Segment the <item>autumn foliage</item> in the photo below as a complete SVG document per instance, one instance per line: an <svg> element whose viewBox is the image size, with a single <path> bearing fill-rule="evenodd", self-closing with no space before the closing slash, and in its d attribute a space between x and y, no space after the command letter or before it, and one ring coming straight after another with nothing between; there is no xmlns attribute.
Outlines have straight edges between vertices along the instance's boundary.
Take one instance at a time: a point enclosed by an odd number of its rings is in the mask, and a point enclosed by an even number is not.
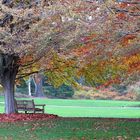
<svg viewBox="0 0 140 140"><path fill-rule="evenodd" d="M12 8L3 5L2 8L3 12L10 12L13 17L11 17L11 22L8 20L1 29L1 35L4 35L5 30L7 33L10 27L11 29L11 24L14 25L11 32L12 36L8 36L8 41L6 42L7 38L3 38L3 45L1 45L1 52L13 52L18 54L20 58L19 63L19 69L17 77L24 77L37 72L41 71L45 72L48 77L55 75L57 82L56 86L63 84L62 80L59 80L59 76L67 72L69 76L60 79L65 79L69 77L74 77L79 78L80 76L84 76L88 83L97 83L98 75L102 77L98 83L105 85L109 85L117 81L115 77L122 77L121 72L128 73L132 66L127 66L127 70L123 67L127 62L135 50L138 50L139 34L138 9L138 4L137 0L130 2L123 2L105 1L107 2L93 1L72 0L68 1L66 0L56 1L51 0L47 1L43 1L37 5L33 2L23 2L23 7L17 8L20 2L11 3ZM71 71L74 71L73 75L66 69L67 64ZM111 69L113 74L108 74L106 69ZM88 75L87 71L94 72L94 74ZM88 70L93 68L94 64L96 71ZM66 80L71 84L75 81L70 80ZM55 79L50 77L50 82L55 83L52 79ZM0 17L5 17L2 12ZM8 45L9 43L13 45L10 48ZM19 43L16 42L18 38ZM15 35L18 34L19 38Z"/></svg>

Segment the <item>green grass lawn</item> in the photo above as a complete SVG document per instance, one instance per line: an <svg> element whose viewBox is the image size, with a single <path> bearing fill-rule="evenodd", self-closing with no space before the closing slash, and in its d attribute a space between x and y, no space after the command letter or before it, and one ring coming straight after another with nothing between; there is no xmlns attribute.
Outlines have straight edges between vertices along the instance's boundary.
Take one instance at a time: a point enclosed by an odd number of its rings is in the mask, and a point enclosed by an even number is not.
<svg viewBox="0 0 140 140"><path fill-rule="evenodd" d="M58 99L34 99L37 104L45 103L46 104L46 108L45 111L51 114L56 114L60 116L67 117L108 117L127 118L140 118L140 108L127 108L130 106L136 106L140 104L140 102L124 101L118 101L100 100L76 100Z"/></svg>
<svg viewBox="0 0 140 140"><path fill-rule="evenodd" d="M0 128L0 139L5 140L96 140L135 140L139 138L140 136L140 122L129 121L123 120L109 120L103 119L83 118L57 118L59 119L54 119L46 121L23 122L9 123L1 123Z"/></svg>
<svg viewBox="0 0 140 140"><path fill-rule="evenodd" d="M66 118L61 118L53 119L45 121L21 122L7 123L0 123L0 140L96 140L135 140L140 138L140 122L132 120L131 121L127 120L109 119L102 119L105 118L112 118L110 117L119 118L140 118L140 108L133 106L139 106L140 102L125 101L93 100L66 100L58 99L34 98L36 104L46 104L45 112L51 114L57 114ZM0 113L4 113L4 101L3 97L0 97ZM79 117L90 117L88 118L77 118ZM99 119L93 117L103 117ZM70 117L78 117L76 118L68 118Z"/></svg>
<svg viewBox="0 0 140 140"><path fill-rule="evenodd" d="M132 107L135 106L139 106L140 104L140 102L130 101L122 101L104 100L77 100L59 99L54 99L38 98L34 98L36 104L46 104L45 111L47 113L52 114L56 114L63 117L106 117L111 118L109 117L118 118L140 118L140 107ZM3 113L4 111L4 101L3 97L0 97L0 112Z"/></svg>

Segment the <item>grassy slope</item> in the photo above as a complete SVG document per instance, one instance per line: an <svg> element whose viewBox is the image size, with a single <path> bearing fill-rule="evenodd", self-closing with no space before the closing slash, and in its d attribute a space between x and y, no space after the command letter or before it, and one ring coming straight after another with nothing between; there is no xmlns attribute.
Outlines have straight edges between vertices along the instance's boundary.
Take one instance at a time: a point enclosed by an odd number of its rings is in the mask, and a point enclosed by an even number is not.
<svg viewBox="0 0 140 140"><path fill-rule="evenodd" d="M0 128L0 138L3 140L7 140L11 139L18 140L33 140L31 139L38 140L83 140L92 140L94 139L101 140L119 139L136 140L140 135L140 122L131 122L119 120L108 120L90 119L86 118L78 119L60 118L60 119L44 121L35 122L31 122L25 123L27 122L9 123L1 123Z"/></svg>
<svg viewBox="0 0 140 140"><path fill-rule="evenodd" d="M140 104L140 102L124 101L116 101L98 100L71 100L53 99L35 99L35 102L38 103L46 103L46 112L54 114L58 114L59 116L70 117L110 117L135 118L140 118L140 108L124 108L130 106L135 106ZM113 107L123 107L121 108L111 108ZM108 107L109 108L104 108L104 107Z"/></svg>
<svg viewBox="0 0 140 140"><path fill-rule="evenodd" d="M47 99L43 98L43 99L36 98L34 99L37 104L46 104L45 112L48 113L52 114L56 114L60 116L67 117L109 117L128 118L140 118L140 108L126 108L129 106L135 106L140 104L140 102L124 101L120 101L94 100L75 100L51 99ZM4 112L4 104L2 103L0 103L0 111L1 113ZM3 102L3 98L1 96L0 101Z"/></svg>
<svg viewBox="0 0 140 140"><path fill-rule="evenodd" d="M105 100L72 100L68 99L70 100L64 99L35 99L36 103L41 103L43 102L47 104L48 105L53 105L68 106L79 106L90 107L94 106L92 107L106 107L104 106L109 107L109 106L113 107L118 106L116 107L121 106L119 107L124 106L131 106L140 104L140 102L136 101L138 102L134 101L121 101Z"/></svg>

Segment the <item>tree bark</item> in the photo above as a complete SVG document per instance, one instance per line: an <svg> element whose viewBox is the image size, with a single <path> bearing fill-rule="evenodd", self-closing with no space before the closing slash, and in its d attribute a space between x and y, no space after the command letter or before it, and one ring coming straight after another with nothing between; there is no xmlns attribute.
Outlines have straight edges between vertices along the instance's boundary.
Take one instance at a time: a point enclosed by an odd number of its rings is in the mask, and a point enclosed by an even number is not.
<svg viewBox="0 0 140 140"><path fill-rule="evenodd" d="M18 71L18 66L19 68L18 63L19 57L14 54L10 55L11 54L0 54L0 82L2 85L4 89L5 101L5 113L8 114L15 113L15 109L14 94L14 87L15 83L16 75Z"/></svg>
<svg viewBox="0 0 140 140"><path fill-rule="evenodd" d="M44 97L45 96L43 90L43 79L41 74L35 74L33 79L35 86L35 96L38 97Z"/></svg>
<svg viewBox="0 0 140 140"><path fill-rule="evenodd" d="M13 77L8 77L10 76L7 77L6 75L5 81L3 87L4 85L4 89L5 101L5 112L6 114L15 113L15 107L14 104L15 106L14 99L14 87L15 81L14 83Z"/></svg>

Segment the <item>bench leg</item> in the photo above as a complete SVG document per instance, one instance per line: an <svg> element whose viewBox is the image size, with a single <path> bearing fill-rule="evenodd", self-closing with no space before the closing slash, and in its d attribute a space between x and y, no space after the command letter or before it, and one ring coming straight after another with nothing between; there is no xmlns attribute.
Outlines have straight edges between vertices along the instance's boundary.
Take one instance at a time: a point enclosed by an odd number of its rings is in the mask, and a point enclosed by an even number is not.
<svg viewBox="0 0 140 140"><path fill-rule="evenodd" d="M43 108L42 112L44 115L44 105Z"/></svg>

